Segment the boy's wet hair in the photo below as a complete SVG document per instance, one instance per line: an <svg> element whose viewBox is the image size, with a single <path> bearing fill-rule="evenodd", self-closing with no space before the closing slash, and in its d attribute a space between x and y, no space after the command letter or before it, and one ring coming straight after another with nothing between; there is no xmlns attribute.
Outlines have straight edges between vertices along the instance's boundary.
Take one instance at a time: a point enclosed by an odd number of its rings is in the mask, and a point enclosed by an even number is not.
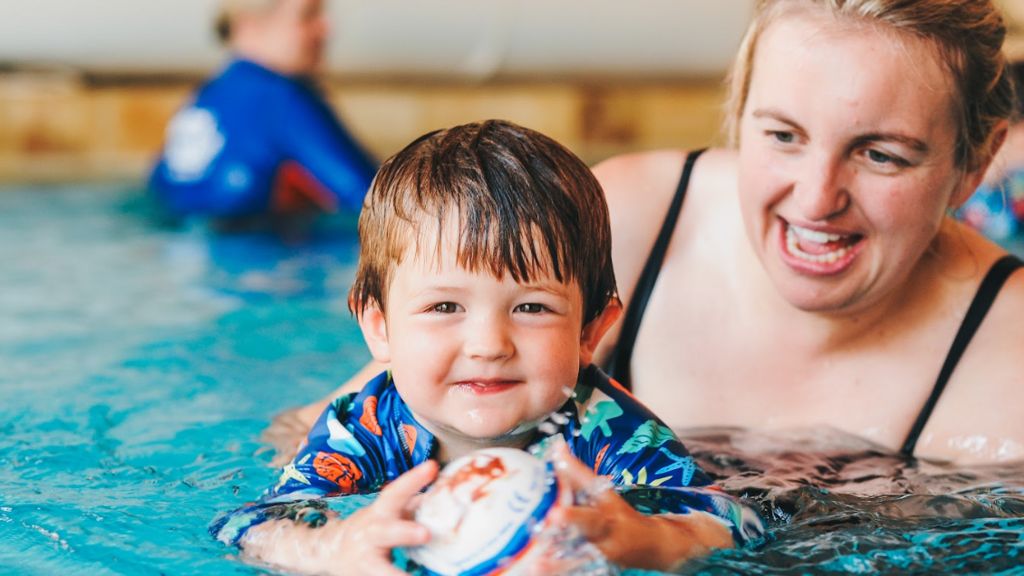
<svg viewBox="0 0 1024 576"><path fill-rule="evenodd" d="M349 296L349 308L359 316L370 304L386 310L386 296L396 266L407 256L433 246L439 257L446 225L457 229L456 262L469 271L486 271L499 278L509 273L516 282L530 282L542 274L549 274L562 283L578 282L583 294L585 323L597 317L617 292L611 258L611 236L607 205L601 187L585 163L560 144L540 133L506 121L490 120L427 133L384 162L372 183L359 220L360 256L357 275Z"/></svg>

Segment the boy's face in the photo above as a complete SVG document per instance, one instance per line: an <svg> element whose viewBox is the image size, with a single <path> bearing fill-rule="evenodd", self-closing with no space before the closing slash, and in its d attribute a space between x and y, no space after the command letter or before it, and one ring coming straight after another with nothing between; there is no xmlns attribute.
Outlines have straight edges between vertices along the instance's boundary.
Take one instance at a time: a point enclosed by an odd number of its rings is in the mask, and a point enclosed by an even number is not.
<svg viewBox="0 0 1024 576"><path fill-rule="evenodd" d="M525 443L538 421L557 409L569 398L581 365L590 363L598 341L618 314L617 304L583 328L583 299L578 284L564 284L542 273L529 284L517 284L507 273L501 280L486 272L471 273L456 264L454 242L446 242L438 263L429 249L425 255L409 254L395 270L388 293L386 318L375 308L366 309L360 320L368 343L376 359L389 363L399 392L421 424L437 436L443 446L481 447L487 445Z"/></svg>

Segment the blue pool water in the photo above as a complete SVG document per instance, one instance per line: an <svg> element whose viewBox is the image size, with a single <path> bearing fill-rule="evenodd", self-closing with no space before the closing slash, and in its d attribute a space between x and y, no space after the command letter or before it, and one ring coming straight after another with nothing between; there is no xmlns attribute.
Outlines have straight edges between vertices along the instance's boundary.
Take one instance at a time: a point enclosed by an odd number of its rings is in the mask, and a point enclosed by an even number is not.
<svg viewBox="0 0 1024 576"><path fill-rule="evenodd" d="M357 252L350 222L334 222L328 231L290 242L259 235L214 236L197 227L171 228L155 222L131 187L81 186L0 189L0 574L254 574L268 571L244 563L207 535L206 526L215 515L253 497L276 476L257 437L278 410L315 399L334 387L369 357L343 303ZM902 573L1024 573L1024 465L968 469L905 462L855 440L824 430L770 437L737 430L687 431L688 442L705 468L735 493L747 495L771 520L771 540L760 549L720 552L686 566L685 573Z"/></svg>

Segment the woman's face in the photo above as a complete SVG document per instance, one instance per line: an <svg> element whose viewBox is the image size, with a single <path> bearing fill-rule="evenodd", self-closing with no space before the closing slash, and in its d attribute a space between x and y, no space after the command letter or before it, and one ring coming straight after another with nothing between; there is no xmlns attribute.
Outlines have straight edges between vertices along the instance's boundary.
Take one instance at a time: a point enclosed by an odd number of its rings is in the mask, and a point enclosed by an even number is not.
<svg viewBox="0 0 1024 576"><path fill-rule="evenodd" d="M862 25L839 22L820 12L785 13L763 32L755 54L749 92L740 125L740 196L747 235L774 285L788 302L803 310L831 313L854 313L897 293L936 235L947 208L970 182L953 161L957 132L952 84L933 47L921 40Z"/></svg>

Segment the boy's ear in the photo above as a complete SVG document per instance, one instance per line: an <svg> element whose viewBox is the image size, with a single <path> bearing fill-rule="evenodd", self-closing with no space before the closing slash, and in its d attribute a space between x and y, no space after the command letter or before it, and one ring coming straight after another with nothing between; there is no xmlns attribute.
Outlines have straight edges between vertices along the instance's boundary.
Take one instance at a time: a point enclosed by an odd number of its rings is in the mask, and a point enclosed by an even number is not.
<svg viewBox="0 0 1024 576"><path fill-rule="evenodd" d="M598 346L602 338L622 314L622 305L617 297L612 297L603 311L596 317L584 326L581 337L580 357L581 366L586 366L592 363Z"/></svg>
<svg viewBox="0 0 1024 576"><path fill-rule="evenodd" d="M369 304L358 316L358 321L365 341L374 359L379 362L386 363L390 362L390 348L385 315L377 304Z"/></svg>

